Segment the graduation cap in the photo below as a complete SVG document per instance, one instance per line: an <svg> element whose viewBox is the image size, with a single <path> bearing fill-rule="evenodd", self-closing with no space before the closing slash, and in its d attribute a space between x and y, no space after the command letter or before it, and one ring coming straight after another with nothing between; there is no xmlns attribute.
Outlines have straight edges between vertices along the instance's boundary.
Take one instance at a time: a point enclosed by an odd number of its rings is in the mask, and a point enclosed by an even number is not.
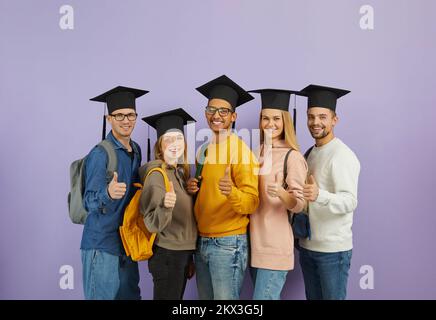
<svg viewBox="0 0 436 320"><path fill-rule="evenodd" d="M225 75L221 76L195 89L198 91L210 100L216 98L225 100L232 106L233 110L237 107L255 98L236 83ZM235 124L233 123L233 129Z"/></svg>
<svg viewBox="0 0 436 320"><path fill-rule="evenodd" d="M302 90L301 91L304 95L308 97L308 108L317 107L328 108L335 112L336 108L337 99L351 92L350 91L342 89L323 86L311 84Z"/></svg>
<svg viewBox="0 0 436 320"><path fill-rule="evenodd" d="M157 138L169 131L180 130L183 134L184 130L184 126L190 122L196 122L196 120L189 115L183 108L179 108L142 118L142 120L152 127L157 130ZM147 145L147 161L150 161L150 138L148 138Z"/></svg>
<svg viewBox="0 0 436 320"><path fill-rule="evenodd" d="M281 89L259 89L255 90L250 90L249 92L259 93L261 96L261 101L262 109L275 109L289 112L289 106L290 98L291 94L297 95L301 95L300 91L287 90ZM296 131L296 102L294 98L293 115L293 119L294 131Z"/></svg>
<svg viewBox="0 0 436 320"><path fill-rule="evenodd" d="M291 94L299 94L299 91L286 90L278 89L259 89L255 90L251 90L247 92L252 92L261 94L261 99L262 109L276 109L284 111L289 111L289 106L290 98Z"/></svg>
<svg viewBox="0 0 436 320"><path fill-rule="evenodd" d="M121 86L118 86L100 95L90 99L92 101L102 102L106 103L108 109L108 113L111 114L118 109L129 108L136 110L136 98L137 98L149 92L149 91L138 89ZM103 124L103 129L102 140L104 140L106 133L106 121L104 115Z"/></svg>

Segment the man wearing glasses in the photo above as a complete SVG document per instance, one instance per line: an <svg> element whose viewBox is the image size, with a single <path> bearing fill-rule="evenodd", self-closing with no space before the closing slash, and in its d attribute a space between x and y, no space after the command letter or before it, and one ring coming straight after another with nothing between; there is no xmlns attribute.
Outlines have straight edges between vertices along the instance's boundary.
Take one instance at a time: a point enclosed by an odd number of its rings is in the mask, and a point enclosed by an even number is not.
<svg viewBox="0 0 436 320"><path fill-rule="evenodd" d="M139 145L130 139L137 117L135 99L147 93L147 91L119 86L90 100L106 103L108 110L107 121L113 128L106 138L114 147L117 159L117 169L111 177L107 177L107 169L108 157L104 149L97 146L88 155L85 164L85 178L84 205L89 214L84 227L81 244L81 249L83 272L83 283L85 299L89 300L100 299L110 300L117 299L140 299L138 264L126 256L119 233L119 227L122 222L125 208L134 194L133 182L139 182L138 169L141 162L141 151Z"/></svg>
<svg viewBox="0 0 436 320"><path fill-rule="evenodd" d="M235 108L253 99L251 95L230 79L224 75L205 84L196 89L208 99L208 104L205 109L205 115L209 126L213 133L211 141L204 152L205 158L200 160L204 165L201 171L201 186L198 177L188 180L188 193L197 194L194 208L199 234L195 259L198 292L200 299L239 299L240 292L247 264L247 255L248 249L247 236L248 214L253 213L258 205L258 178L256 174L257 163L253 154L247 145L235 134L231 133L231 127L237 116Z"/></svg>

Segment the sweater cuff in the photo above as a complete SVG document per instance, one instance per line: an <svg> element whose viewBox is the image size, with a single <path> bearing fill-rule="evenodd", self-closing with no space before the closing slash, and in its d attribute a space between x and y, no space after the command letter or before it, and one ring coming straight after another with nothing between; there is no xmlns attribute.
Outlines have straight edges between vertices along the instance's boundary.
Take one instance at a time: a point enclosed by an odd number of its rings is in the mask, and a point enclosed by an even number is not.
<svg viewBox="0 0 436 320"><path fill-rule="evenodd" d="M319 193L317 199L316 198L315 202L321 205L326 205L328 202L330 197L329 196L329 192L325 190L319 189Z"/></svg>
<svg viewBox="0 0 436 320"><path fill-rule="evenodd" d="M240 190L239 190L234 186L232 186L232 188L231 193L227 196L228 200L232 203L236 203L240 202Z"/></svg>

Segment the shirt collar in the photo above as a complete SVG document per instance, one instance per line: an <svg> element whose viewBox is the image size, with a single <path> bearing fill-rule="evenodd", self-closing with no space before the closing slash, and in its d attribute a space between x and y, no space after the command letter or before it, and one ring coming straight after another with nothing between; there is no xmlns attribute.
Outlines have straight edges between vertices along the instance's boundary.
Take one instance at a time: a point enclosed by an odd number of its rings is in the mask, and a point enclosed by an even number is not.
<svg viewBox="0 0 436 320"><path fill-rule="evenodd" d="M116 150L117 149L123 149L127 151L127 150L124 145L121 144L114 136L111 129L111 131L107 134L106 139L112 142ZM139 151L135 143L134 144L131 138L130 140L130 144L132 147L132 151L133 149L134 153L139 154Z"/></svg>

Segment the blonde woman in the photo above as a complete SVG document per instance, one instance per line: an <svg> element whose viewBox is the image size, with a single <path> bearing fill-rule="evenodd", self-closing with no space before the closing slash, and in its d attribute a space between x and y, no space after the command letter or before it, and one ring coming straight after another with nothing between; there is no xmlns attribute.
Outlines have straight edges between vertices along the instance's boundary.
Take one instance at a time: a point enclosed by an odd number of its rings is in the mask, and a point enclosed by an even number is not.
<svg viewBox="0 0 436 320"><path fill-rule="evenodd" d="M152 275L154 284L153 295L153 300L182 300L187 279L192 277L194 273L193 262L193 254L196 247L197 229L193 209L193 197L186 192L186 182L189 177L189 167L186 156L187 152L186 143L183 131L184 125L189 121L196 121L181 108L169 111L142 119L156 129L158 138L155 147L155 160L149 162L139 169L139 173L142 182L146 178L140 202L140 210L144 217L145 224L149 231L157 233L153 249L153 255L148 261L149 271ZM162 168L170 181L170 191L166 192L163 175L158 171L152 172L147 178L147 174L154 168Z"/></svg>
<svg viewBox="0 0 436 320"><path fill-rule="evenodd" d="M299 149L294 129L288 109L290 96L294 91L271 89L264 89L252 91L261 94L262 106L260 117L260 129L261 145L259 159L260 164L259 179L259 194L260 202L257 211L250 216L251 273L254 285L253 300L279 300L282 289L286 281L287 272L294 268L294 240L292 230L288 218L288 210L295 213L300 211L306 206L302 193L307 173L307 164ZM287 176L283 178L284 159L289 150L291 150L287 160ZM284 178L288 189L283 188Z"/></svg>

